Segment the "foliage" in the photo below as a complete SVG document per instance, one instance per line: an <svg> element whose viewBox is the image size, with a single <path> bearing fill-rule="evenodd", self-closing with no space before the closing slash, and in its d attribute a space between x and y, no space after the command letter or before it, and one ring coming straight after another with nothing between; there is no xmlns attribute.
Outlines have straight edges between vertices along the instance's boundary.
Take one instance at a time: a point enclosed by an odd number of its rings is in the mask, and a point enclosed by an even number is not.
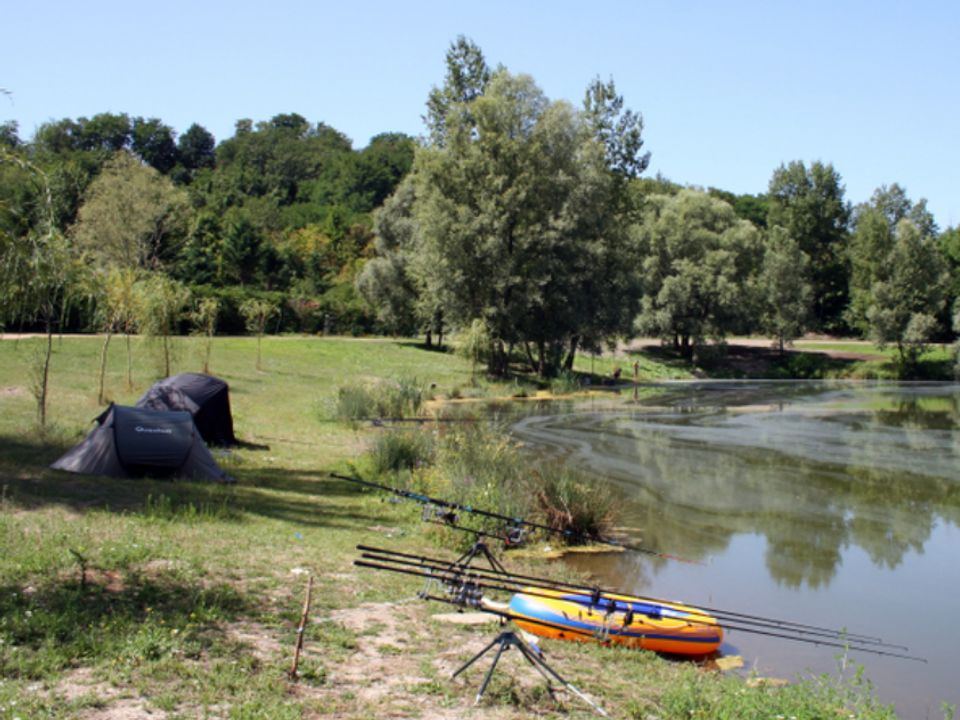
<svg viewBox="0 0 960 720"><path fill-rule="evenodd" d="M810 260L807 279L812 286L814 302L812 317L814 329L823 332L836 332L843 329L843 316L848 296L846 262L849 210L844 200L844 190L839 173L829 164L814 161L808 169L803 162L794 161L775 170L769 184L769 198L768 227L782 226Z"/></svg>
<svg viewBox="0 0 960 720"><path fill-rule="evenodd" d="M421 297L430 298L452 325L463 327L480 318L493 341L487 368L498 375L506 372L510 346L529 343L536 350L535 367L542 376L556 373L566 351L571 365L578 345L592 346L627 329L638 296L628 262L631 246L622 217L630 205L614 202L623 197L614 167L608 166L608 152L617 157L623 173L641 167L644 161L638 156L629 161L623 153L639 149L639 118L622 112L622 104L611 83L596 91L593 111L580 113L564 102L550 102L531 79L499 69L483 87L472 90L445 111L441 138L417 151L414 170L417 247L410 266ZM632 130L629 139L609 136L625 126ZM449 89L453 97L462 94L457 88Z"/></svg>
<svg viewBox="0 0 960 720"><path fill-rule="evenodd" d="M543 463L531 476L530 492L539 517L543 523L559 533L571 543L589 542L591 538L605 537L615 522L615 498L606 486L562 462Z"/></svg>
<svg viewBox="0 0 960 720"><path fill-rule="evenodd" d="M456 352L471 362L471 375L475 375L477 365L487 359L491 346L491 340L485 324L479 319L474 319L467 330L458 336Z"/></svg>
<svg viewBox="0 0 960 720"><path fill-rule="evenodd" d="M770 230L759 279L759 290L762 296L761 328L778 341L780 352L784 350L784 344L792 341L802 335L809 317L812 298L812 288L805 279L809 259L782 227L776 226Z"/></svg>
<svg viewBox="0 0 960 720"><path fill-rule="evenodd" d="M244 317L248 332L255 334L257 338L257 346L256 369L261 370L261 354L262 338L271 319L279 313L279 309L275 304L265 300L251 298L243 302L240 307L240 312Z"/></svg>
<svg viewBox="0 0 960 720"><path fill-rule="evenodd" d="M371 470L379 476L406 471L412 471L430 463L434 453L433 438L430 434L416 429L405 429L403 430L388 430L378 434L374 440L368 454L371 461Z"/></svg>
<svg viewBox="0 0 960 720"><path fill-rule="evenodd" d="M185 230L187 207L186 196L174 187L171 181L150 167L145 167L127 152L122 151L113 156L87 190L76 222L70 232L78 251L98 266L116 266L122 268L156 270L166 267L176 259Z"/></svg>
<svg viewBox="0 0 960 720"><path fill-rule="evenodd" d="M636 322L639 332L652 334L670 342L688 359L707 338L720 339L741 325L753 310L751 278L756 273L760 260L760 235L751 223L737 218L729 205L702 192L687 189L672 196L655 196L648 199L643 222L637 228L645 258L639 270L645 284L642 310Z"/></svg>
<svg viewBox="0 0 960 720"><path fill-rule="evenodd" d="M37 421L42 428L46 423L50 369L52 354L52 335L59 311L75 285L71 277L80 274L80 268L72 262L66 239L57 227L52 189L47 175L37 165L0 146L0 167L11 165L29 182L35 183L32 193L39 205L38 216L33 226L20 224L11 208L0 205L0 326L5 326L7 322L39 320L47 334L45 350L35 356L33 391L37 406Z"/></svg>
<svg viewBox="0 0 960 720"><path fill-rule="evenodd" d="M161 274L154 273L147 276L136 284L138 327L148 337L158 341L161 349L159 368L162 377L170 377L173 361L173 348L171 336L176 334L179 325L190 299L190 290L184 285Z"/></svg>
<svg viewBox="0 0 960 720"><path fill-rule="evenodd" d="M355 427L359 421L400 419L416 417L422 407L424 391L422 386L415 377L403 376L395 380L384 379L376 383L364 385L351 384L342 386L337 389L333 405L333 415L336 419L350 423Z"/></svg>
<svg viewBox="0 0 960 720"><path fill-rule="evenodd" d="M917 227L909 220L903 220L897 225L893 246L883 261L887 271L873 283L871 301L867 313L872 338L882 347L888 343L895 343L899 352L901 365L906 373L914 370L920 355L924 352L926 343L932 338L937 328L937 316L944 303L948 280L945 265L932 238L924 238Z"/></svg>
<svg viewBox="0 0 960 720"><path fill-rule="evenodd" d="M219 302L214 298L202 298L197 300L194 309L189 315L197 333L203 336L204 340L203 373L210 374L210 359L212 348L212 340L216 330L217 319L219 312Z"/></svg>

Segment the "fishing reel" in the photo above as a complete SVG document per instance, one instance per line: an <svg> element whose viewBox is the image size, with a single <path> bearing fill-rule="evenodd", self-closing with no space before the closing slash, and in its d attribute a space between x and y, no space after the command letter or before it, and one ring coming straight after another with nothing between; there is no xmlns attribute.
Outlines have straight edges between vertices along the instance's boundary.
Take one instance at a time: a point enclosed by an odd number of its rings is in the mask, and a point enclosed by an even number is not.
<svg viewBox="0 0 960 720"><path fill-rule="evenodd" d="M452 526L456 526L460 516L452 510L448 510L434 505L424 505L421 514L421 520L424 522L430 522Z"/></svg>

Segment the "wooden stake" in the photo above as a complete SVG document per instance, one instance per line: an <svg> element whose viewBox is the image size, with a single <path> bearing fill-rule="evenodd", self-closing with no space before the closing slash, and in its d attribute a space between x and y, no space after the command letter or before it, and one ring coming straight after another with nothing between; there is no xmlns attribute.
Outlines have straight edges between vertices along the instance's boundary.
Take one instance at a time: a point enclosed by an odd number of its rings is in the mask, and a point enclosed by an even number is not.
<svg viewBox="0 0 960 720"><path fill-rule="evenodd" d="M307 621L311 602L313 579L311 574L307 580L306 595L297 634L294 657L289 673L290 678L295 680L298 675L298 668L299 660L303 646L305 628Z"/></svg>

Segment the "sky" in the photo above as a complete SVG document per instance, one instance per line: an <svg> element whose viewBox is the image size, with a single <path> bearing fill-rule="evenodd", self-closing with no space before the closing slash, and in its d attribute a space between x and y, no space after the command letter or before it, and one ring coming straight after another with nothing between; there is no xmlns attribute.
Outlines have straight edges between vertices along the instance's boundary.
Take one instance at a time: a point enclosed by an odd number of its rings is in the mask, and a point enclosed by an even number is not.
<svg viewBox="0 0 960 720"><path fill-rule="evenodd" d="M627 106L643 115L645 148L651 152L650 177L658 173L678 183L720 188L737 193L763 193L778 165L793 161L833 163L853 204L866 201L878 186L899 183L914 202L925 197L941 228L960 224L960 4L957 0L902 2L843 0L697 2L693 0L578 2L517 0L380 2L170 0L154 3L49 0L44 3L9 3L1 15L0 67L0 121L16 120L21 139L29 140L42 122L113 112L160 119L180 133L197 122L221 140L231 137L238 119L264 120L291 111L344 132L359 150L382 131L423 135L422 115L430 88L443 83L446 51L459 34L478 43L490 65L531 75L548 97L580 105L589 81L613 79Z"/></svg>

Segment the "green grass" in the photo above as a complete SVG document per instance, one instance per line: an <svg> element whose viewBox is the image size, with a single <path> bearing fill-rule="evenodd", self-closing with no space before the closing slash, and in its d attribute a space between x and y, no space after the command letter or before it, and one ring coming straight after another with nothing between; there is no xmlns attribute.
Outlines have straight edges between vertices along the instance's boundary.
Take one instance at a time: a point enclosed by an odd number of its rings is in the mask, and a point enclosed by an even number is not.
<svg viewBox="0 0 960 720"><path fill-rule="evenodd" d="M0 718L67 718L125 703L135 714L164 713L168 718L217 717L241 718L372 717L403 713L430 717L432 708L468 707L483 673L476 668L464 682L447 680L449 658L486 639L490 629L432 631L430 603L391 604L406 618L378 650L382 627L364 632L342 617L365 604L413 599L419 583L392 573L371 574L353 566L358 543L436 554L415 505L391 502L326 474L346 470L384 431L363 423L352 426L323 417L339 387L416 377L429 395L502 397L537 384L524 378L498 383L471 378L469 362L449 354L423 351L412 341L266 337L261 371L256 370L256 339L216 338L210 371L229 381L236 431L245 446L214 454L239 483L235 485L84 477L52 472L46 466L85 434L102 408L96 404L98 338L55 340L48 428L38 432L29 384L32 349L40 340L0 341L0 651ZM551 644L551 662L575 683L582 684L618 717L736 717L737 708L762 708L748 717L795 713L797 708L819 708L806 716L834 717L848 699L822 695L814 684L784 691L761 690L643 653ZM544 695L539 678L518 664L496 677L485 712L491 718L593 716L574 700L553 701ZM111 400L130 404L158 377L150 346L134 339L135 387L127 388L124 342L112 342L106 386ZM365 681L345 679L346 668L369 662L407 678L385 699L367 697ZM299 681L287 678L304 593L304 570L316 579ZM200 370L201 342L177 338L177 371ZM682 375L683 371L641 355L646 379ZM386 465L417 463L403 443L383 449ZM625 358L598 358L593 362L597 379ZM887 718L880 710L857 707L858 718ZM462 492L479 504L485 488L475 484ZM542 574L544 568L518 559L519 570Z"/></svg>

